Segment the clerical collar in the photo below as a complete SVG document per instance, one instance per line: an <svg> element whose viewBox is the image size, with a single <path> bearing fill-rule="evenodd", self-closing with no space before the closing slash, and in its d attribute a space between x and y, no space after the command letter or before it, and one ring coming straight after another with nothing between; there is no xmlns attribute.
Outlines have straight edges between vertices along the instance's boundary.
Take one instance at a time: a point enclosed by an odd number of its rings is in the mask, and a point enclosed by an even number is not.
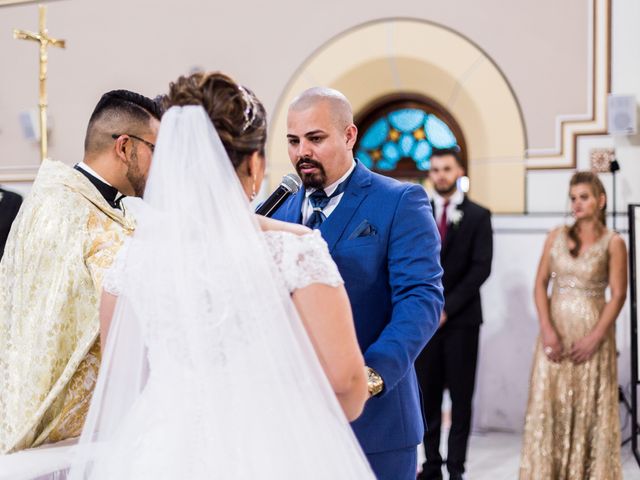
<svg viewBox="0 0 640 480"><path fill-rule="evenodd" d="M460 205L464 200L464 193L457 188L452 196L448 198L449 205ZM434 203L439 206L445 204L446 199L434 191L433 196Z"/></svg>
<svg viewBox="0 0 640 480"><path fill-rule="evenodd" d="M355 159L353 163L347 172L335 182L325 187L324 190L327 196L331 197L331 196L341 183L347 179L353 172L356 166L356 162ZM308 198L316 189L309 188L305 190L305 197Z"/></svg>
<svg viewBox="0 0 640 480"><path fill-rule="evenodd" d="M105 180L84 162L80 162L73 167L85 176L95 187L111 207L120 209L120 203L124 196L114 187Z"/></svg>
<svg viewBox="0 0 640 480"><path fill-rule="evenodd" d="M99 174L83 161L79 162L77 166L105 184L112 187L113 186L102 177Z"/></svg>

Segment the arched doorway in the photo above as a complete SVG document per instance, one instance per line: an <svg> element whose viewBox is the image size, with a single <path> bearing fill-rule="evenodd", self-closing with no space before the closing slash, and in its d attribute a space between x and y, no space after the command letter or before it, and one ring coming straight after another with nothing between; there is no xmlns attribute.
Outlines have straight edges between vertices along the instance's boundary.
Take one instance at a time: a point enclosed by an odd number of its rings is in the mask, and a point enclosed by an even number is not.
<svg viewBox="0 0 640 480"><path fill-rule="evenodd" d="M334 38L322 46L304 62L283 91L272 118L268 151L270 162L270 184L275 187L283 175L291 170L286 149L286 113L290 101L306 88L321 85L338 89L348 97L358 118L373 103L388 96L408 92L431 99L444 108L456 121L463 135L473 198L498 213L523 213L525 206L525 164L526 138L523 120L518 102L506 78L493 60L477 45L462 35L443 26L415 19L385 19L356 27Z"/></svg>

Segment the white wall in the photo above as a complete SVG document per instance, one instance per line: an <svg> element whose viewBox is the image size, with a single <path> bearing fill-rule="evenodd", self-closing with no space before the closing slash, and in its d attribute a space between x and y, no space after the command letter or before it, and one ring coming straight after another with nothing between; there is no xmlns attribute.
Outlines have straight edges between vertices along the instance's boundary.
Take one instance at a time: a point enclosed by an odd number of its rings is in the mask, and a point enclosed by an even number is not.
<svg viewBox="0 0 640 480"><path fill-rule="evenodd" d="M25 196L28 194L31 188L32 182L12 182L11 184L3 187L7 190L13 191Z"/></svg>
<svg viewBox="0 0 640 480"><path fill-rule="evenodd" d="M533 297L534 277L547 232L556 226L571 222L570 218L559 215L540 215L526 216L493 216L494 238L494 256L492 274L482 289L483 314L485 322L481 330L481 340L475 401L474 429L479 430L493 430L522 431L528 396L529 380L533 351L539 330ZM628 392L630 369L630 319L628 300L617 320L616 328L619 356L619 383ZM627 227L626 217L618 220L618 227L624 231Z"/></svg>

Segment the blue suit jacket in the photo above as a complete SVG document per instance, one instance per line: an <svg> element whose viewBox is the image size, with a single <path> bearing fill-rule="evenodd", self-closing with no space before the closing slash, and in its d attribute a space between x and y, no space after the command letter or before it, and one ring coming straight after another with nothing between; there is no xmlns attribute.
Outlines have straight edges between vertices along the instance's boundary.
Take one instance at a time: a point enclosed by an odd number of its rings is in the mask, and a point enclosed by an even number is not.
<svg viewBox="0 0 640 480"><path fill-rule="evenodd" d="M443 304L440 262L440 240L426 192L420 185L404 183L373 173L358 162L340 203L319 229L344 280L353 311L358 340L367 364L381 375L385 384L383 392L367 402L363 414L352 425L365 453L376 453L414 446L422 442L424 427L420 395L413 364L416 358L437 328ZM305 193L302 189L284 203L272 218L300 224Z"/></svg>

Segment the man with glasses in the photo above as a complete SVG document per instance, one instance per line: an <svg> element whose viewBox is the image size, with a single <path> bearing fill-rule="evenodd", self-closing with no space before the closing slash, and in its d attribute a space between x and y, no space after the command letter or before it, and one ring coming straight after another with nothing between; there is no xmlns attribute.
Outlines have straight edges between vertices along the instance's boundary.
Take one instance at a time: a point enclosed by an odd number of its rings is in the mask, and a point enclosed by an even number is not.
<svg viewBox="0 0 640 480"><path fill-rule="evenodd" d="M103 95L90 118L85 139L83 160L72 168L58 161L44 160L30 193L12 227L0 266L0 427L0 454L76 437L81 431L100 363L99 326L98 311L103 272L110 266L125 238L133 232L134 223L121 203L123 196L142 196L162 112L158 102L127 90L116 90Z"/></svg>

